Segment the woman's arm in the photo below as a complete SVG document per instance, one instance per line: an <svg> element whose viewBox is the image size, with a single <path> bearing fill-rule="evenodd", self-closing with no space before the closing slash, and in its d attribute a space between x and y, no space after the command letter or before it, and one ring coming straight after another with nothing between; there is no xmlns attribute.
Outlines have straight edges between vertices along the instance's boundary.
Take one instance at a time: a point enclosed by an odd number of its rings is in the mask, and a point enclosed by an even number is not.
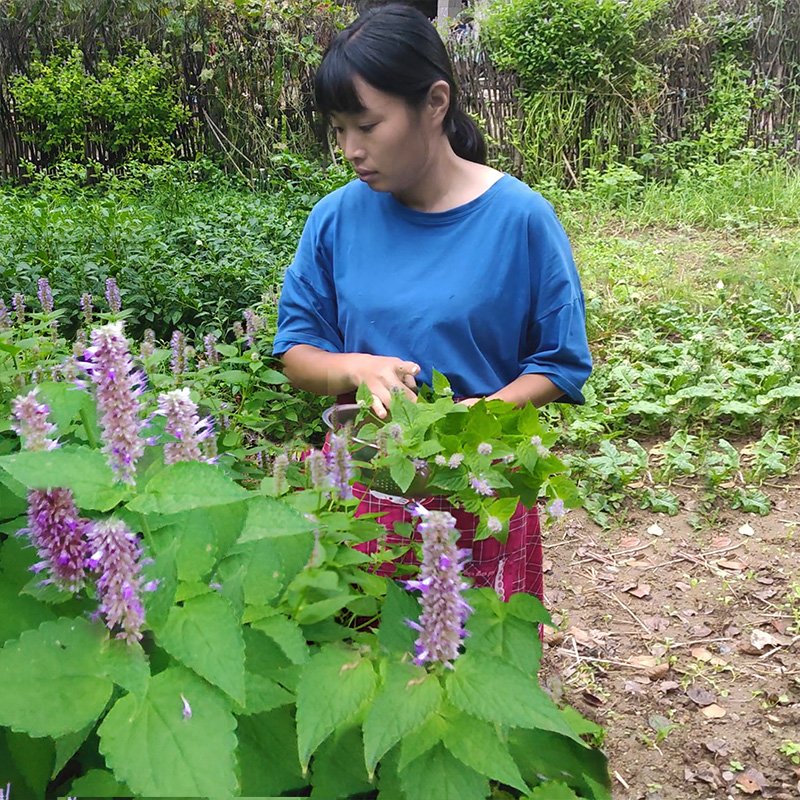
<svg viewBox="0 0 800 800"><path fill-rule="evenodd" d="M524 407L528 402L532 402L534 406L541 407L564 396L564 392L548 378L542 375L528 373L522 375L498 391L485 398L487 401L499 399L513 403L519 408ZM475 404L480 398L468 398L460 402L470 406Z"/></svg>
<svg viewBox="0 0 800 800"><path fill-rule="evenodd" d="M417 364L397 358L358 353L332 353L310 345L297 344L281 355L286 375L294 386L320 395L339 395L355 390L364 382L370 390L374 400L372 408L379 417L384 418L390 404L392 390L403 389L409 399L416 400L416 394L411 390L417 386L414 377L421 370Z"/></svg>

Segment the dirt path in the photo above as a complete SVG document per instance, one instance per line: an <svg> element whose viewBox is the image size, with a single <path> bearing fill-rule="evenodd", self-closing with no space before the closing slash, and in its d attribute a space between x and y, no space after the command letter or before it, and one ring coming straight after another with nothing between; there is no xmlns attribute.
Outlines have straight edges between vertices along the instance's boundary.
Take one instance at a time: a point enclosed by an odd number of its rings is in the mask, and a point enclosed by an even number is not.
<svg viewBox="0 0 800 800"><path fill-rule="evenodd" d="M786 800L800 797L800 486L772 491L773 513L764 518L727 511L703 532L690 528L687 514L671 517L642 512L632 512L624 530L603 531L576 511L545 535L546 600L560 628L546 637L542 676L550 691L605 727L604 749L609 758L616 800L711 800L746 797Z"/></svg>

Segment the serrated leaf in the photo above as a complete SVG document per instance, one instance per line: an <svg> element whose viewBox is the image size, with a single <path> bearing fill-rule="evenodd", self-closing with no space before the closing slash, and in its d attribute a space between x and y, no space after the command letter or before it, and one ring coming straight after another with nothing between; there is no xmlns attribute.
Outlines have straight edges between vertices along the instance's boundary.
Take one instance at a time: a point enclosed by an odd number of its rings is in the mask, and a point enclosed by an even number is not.
<svg viewBox="0 0 800 800"><path fill-rule="evenodd" d="M404 458L391 464L390 469L390 474L393 481L397 485L401 492L406 492L416 476L416 470L412 462Z"/></svg>
<svg viewBox="0 0 800 800"><path fill-rule="evenodd" d="M533 789L525 800L581 800L570 787L561 782L556 782L550 781L542 785Z"/></svg>
<svg viewBox="0 0 800 800"><path fill-rule="evenodd" d="M552 626L552 620L549 613L540 600L534 596L523 592L514 593L509 599L508 604L508 613L520 619L533 623L542 623Z"/></svg>
<svg viewBox="0 0 800 800"><path fill-rule="evenodd" d="M242 706L245 702L245 647L241 627L229 602L216 594L206 594L186 601L182 607L174 607L157 638L158 643L173 656L211 683L219 687Z"/></svg>
<svg viewBox="0 0 800 800"><path fill-rule="evenodd" d="M320 746L313 759L311 773L312 792L310 797L326 800L364 795L374 788L366 771L363 759L363 744L360 726L354 725L330 737Z"/></svg>
<svg viewBox="0 0 800 800"><path fill-rule="evenodd" d="M335 730L357 712L364 703L371 698L375 690L376 676L371 662L356 652L329 646L317 653L303 669L297 693L298 748L301 766L306 770L311 756L320 744Z"/></svg>
<svg viewBox="0 0 800 800"><path fill-rule="evenodd" d="M373 402L373 396L366 383L361 383L356 392L356 402L363 408L368 408L372 406Z"/></svg>
<svg viewBox="0 0 800 800"><path fill-rule="evenodd" d="M434 369L432 370L432 389L435 394L441 396L452 396L452 392L450 383L446 376Z"/></svg>
<svg viewBox="0 0 800 800"><path fill-rule="evenodd" d="M464 654L456 660L453 671L447 678L447 698L458 708L483 720L509 726L553 731L582 742L568 725L551 699L540 687L535 679L498 658L478 652ZM491 686L493 691L487 691L486 686Z"/></svg>
<svg viewBox="0 0 800 800"><path fill-rule="evenodd" d="M172 541L167 548L156 553L153 563L144 566L144 579L149 582L154 580L158 582L155 591L144 593L145 618L147 626L156 632L165 624L174 603L178 585L176 559L177 555L177 542Z"/></svg>
<svg viewBox="0 0 800 800"><path fill-rule="evenodd" d="M145 490L128 503L128 508L133 511L146 514L175 514L194 509L212 507L234 503L247 499L248 495L247 491L229 479L219 467L205 463L191 461L167 466L150 479L146 485Z"/></svg>
<svg viewBox="0 0 800 800"><path fill-rule="evenodd" d="M99 728L100 749L113 773L127 784L136 796L176 797L227 796L233 794L237 786L234 763L236 721L230 710L230 704L219 692L184 667L171 667L151 678L145 699L140 701L129 694L118 700ZM184 716L184 698L191 709L191 717Z"/></svg>
<svg viewBox="0 0 800 800"><path fill-rule="evenodd" d="M106 462L105 457L100 451L78 446L67 445L50 451L25 451L0 457L0 467L29 488L46 489L59 487L72 490L77 506L83 509L107 511L113 508L128 495L129 490L117 483L114 474Z"/></svg>
<svg viewBox="0 0 800 800"><path fill-rule="evenodd" d="M444 744L451 753L463 763L490 779L496 780L525 792L528 788L522 777L516 764L509 752L506 744L502 742L495 727L489 723L462 713L450 718L443 737Z"/></svg>
<svg viewBox="0 0 800 800"><path fill-rule="evenodd" d="M246 696L246 702L245 709L236 712L244 716L262 713L294 702L294 696L289 692L269 678L255 673L247 672L245 676Z"/></svg>
<svg viewBox="0 0 800 800"><path fill-rule="evenodd" d="M104 675L105 664L102 654L105 629L82 619L62 618L44 623L35 630L27 631L18 639L7 642L0 652L0 724L36 737L50 736L55 738L81 729L98 718L104 709L113 689L113 682Z"/></svg>
<svg viewBox="0 0 800 800"><path fill-rule="evenodd" d="M276 642L291 661L296 664L306 664L309 659L309 649L304 635L297 622L282 615L276 615L253 622L251 627L262 631Z"/></svg>
<svg viewBox="0 0 800 800"><path fill-rule="evenodd" d="M280 537L313 532L315 525L300 513L279 499L268 497L256 497L249 502L247 518L239 540L241 542L246 542L266 538Z"/></svg>
<svg viewBox="0 0 800 800"><path fill-rule="evenodd" d="M24 631L38 627L43 622L54 619L55 615L49 607L28 596L20 595L16 589L4 581L0 585L0 640L0 644L20 636Z"/></svg>
<svg viewBox="0 0 800 800"><path fill-rule="evenodd" d="M367 769L372 775L379 760L408 733L421 725L438 707L441 701L442 691L438 678L420 667L407 663L394 663L388 665L384 683L368 711L364 724L364 752Z"/></svg>
<svg viewBox="0 0 800 800"><path fill-rule="evenodd" d="M50 778L55 778L84 742L94 727L94 723L91 723L80 731L74 732L55 739L55 761L52 773Z"/></svg>
<svg viewBox="0 0 800 800"><path fill-rule="evenodd" d="M411 652L417 635L411 627L407 624L406 620L416 621L420 614L420 606L418 600L408 592L404 590L393 581L388 581L386 587L386 598L382 608L381 619L378 629L378 641L380 646L390 652L400 653Z"/></svg>
<svg viewBox="0 0 800 800"><path fill-rule="evenodd" d="M518 618L509 614L502 618L475 613L469 618L466 626L471 635L466 640L466 652L482 652L497 657L533 677L538 671L542 655L542 645L538 631L538 625Z"/></svg>
<svg viewBox="0 0 800 800"><path fill-rule="evenodd" d="M440 713L434 713L418 728L409 733L402 739L398 766L401 770L432 748L443 739L448 723Z"/></svg>
<svg viewBox="0 0 800 800"><path fill-rule="evenodd" d="M146 692L150 674L150 669L148 660L140 644L136 643L130 645L122 640L113 639L106 642L103 650L104 672L113 682L127 691L139 697L143 697Z"/></svg>
<svg viewBox="0 0 800 800"><path fill-rule="evenodd" d="M119 797L126 798L133 796L128 787L116 780L112 773L99 769L88 770L85 775L75 779L69 788L70 796L88 798L115 798Z"/></svg>
<svg viewBox="0 0 800 800"><path fill-rule="evenodd" d="M47 738L32 738L22 733L5 730L4 733L9 751L14 761L24 778L27 785L33 791L35 796L44 798L46 789L49 783L55 759L55 749L53 741Z"/></svg>
<svg viewBox="0 0 800 800"><path fill-rule="evenodd" d="M407 797L416 800L484 800L489 794L489 783L486 778L457 759L443 746L440 742L400 771L401 785Z"/></svg>
<svg viewBox="0 0 800 800"><path fill-rule="evenodd" d="M238 759L241 773L240 792L243 797L273 797L282 795L291 790L301 790L308 783L302 776L295 746L297 736L294 719L289 709L280 708L270 712L239 718L237 731L238 741Z"/></svg>

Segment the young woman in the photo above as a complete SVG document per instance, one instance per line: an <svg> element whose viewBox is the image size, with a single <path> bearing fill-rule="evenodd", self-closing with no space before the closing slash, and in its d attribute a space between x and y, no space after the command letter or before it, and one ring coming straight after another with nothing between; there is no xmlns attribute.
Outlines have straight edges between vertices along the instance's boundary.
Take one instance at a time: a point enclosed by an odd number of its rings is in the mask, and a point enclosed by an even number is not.
<svg viewBox="0 0 800 800"><path fill-rule="evenodd" d="M485 166L485 145L475 123L458 108L456 88L446 50L434 26L419 12L405 5L388 5L367 12L334 39L316 75L316 103L332 123L341 151L359 178L321 200L311 212L282 290L274 348L294 386L321 394L346 395L365 382L372 393L376 414L385 417L393 391L404 391L412 400L417 382L430 383L433 368L447 376L456 396L469 404L481 397L540 406L552 401L583 403L581 389L592 368L585 331L584 299L567 238L549 203L515 178ZM473 549L466 571L476 586L494 586L504 598L517 590L542 595L540 538L537 511L520 507L511 521L507 545L492 539L472 543L476 518L452 508L443 498L428 498L425 507L448 509L457 518L461 547ZM410 521L405 508L361 491L360 513L386 512L380 519L390 531L395 521Z"/></svg>

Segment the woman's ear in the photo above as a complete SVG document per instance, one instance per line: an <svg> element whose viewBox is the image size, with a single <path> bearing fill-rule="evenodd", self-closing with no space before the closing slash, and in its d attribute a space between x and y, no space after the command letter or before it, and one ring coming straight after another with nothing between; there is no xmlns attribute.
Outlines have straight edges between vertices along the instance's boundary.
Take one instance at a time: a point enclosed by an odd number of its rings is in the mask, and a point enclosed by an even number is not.
<svg viewBox="0 0 800 800"><path fill-rule="evenodd" d="M440 80L433 83L430 88L428 94L427 106L431 117L431 121L435 124L442 124L449 108L451 96L451 87L445 80Z"/></svg>

